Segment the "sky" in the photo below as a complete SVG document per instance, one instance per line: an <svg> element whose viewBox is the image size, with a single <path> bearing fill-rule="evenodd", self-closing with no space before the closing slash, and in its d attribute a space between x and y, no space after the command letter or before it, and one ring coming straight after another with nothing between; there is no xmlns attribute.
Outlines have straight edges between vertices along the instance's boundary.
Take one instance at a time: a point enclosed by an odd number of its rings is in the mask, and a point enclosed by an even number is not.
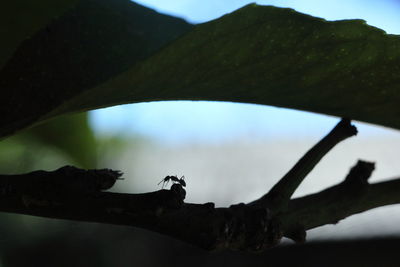
<svg viewBox="0 0 400 267"><path fill-rule="evenodd" d="M98 134L113 135L138 135L147 136L165 144L174 144L197 142L219 142L247 136L258 137L299 135L308 136L320 136L333 126L339 120L337 118L305 112L259 105L221 102L193 101L169 101L167 102L156 102L125 105L92 111L90 115L90 121L93 128ZM267 0L255 2L261 5L272 5L293 8L298 11L329 20L350 19L364 19L369 24L380 28L391 34L400 34L400 1L390 0ZM254 1L238 0L141 0L136 2L163 13L183 18L192 23L200 23L215 19ZM363 124L356 124L360 131L368 135L397 135L395 131Z"/></svg>

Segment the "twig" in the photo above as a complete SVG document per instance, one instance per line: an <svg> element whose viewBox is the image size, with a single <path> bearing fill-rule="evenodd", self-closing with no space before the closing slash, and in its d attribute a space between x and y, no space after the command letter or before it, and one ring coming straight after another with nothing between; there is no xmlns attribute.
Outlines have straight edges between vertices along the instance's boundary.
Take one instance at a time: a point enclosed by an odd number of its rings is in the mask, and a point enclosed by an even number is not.
<svg viewBox="0 0 400 267"><path fill-rule="evenodd" d="M282 227L286 237L291 238L298 242L302 240L296 240L299 233L298 229L308 230L320 226L328 224L334 224L347 217L357 213L362 212L380 206L392 204L390 201L400 200L392 189L387 191L391 194L385 200L383 195L379 197L377 195L383 191L379 189L384 183L369 185L368 180L374 169L374 163L359 161L350 171L343 182L318 193L291 200L287 212L281 215ZM398 184L397 179L389 182L394 185Z"/></svg>
<svg viewBox="0 0 400 267"><path fill-rule="evenodd" d="M261 198L249 204L261 207L269 207L275 214L286 210L291 197L300 184L308 174L325 155L336 145L347 138L357 134L357 129L352 125L348 119L342 119L331 132L327 135L305 154L279 182L266 194Z"/></svg>

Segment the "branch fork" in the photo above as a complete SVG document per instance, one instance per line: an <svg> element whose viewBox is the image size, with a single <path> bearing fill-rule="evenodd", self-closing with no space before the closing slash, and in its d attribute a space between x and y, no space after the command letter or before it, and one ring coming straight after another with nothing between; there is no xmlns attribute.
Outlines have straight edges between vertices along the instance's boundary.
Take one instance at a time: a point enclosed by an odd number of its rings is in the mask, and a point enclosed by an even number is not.
<svg viewBox="0 0 400 267"><path fill-rule="evenodd" d="M374 169L374 163L359 161L341 183L318 193L299 198L292 199L292 195L307 175L332 148L342 141L357 134L357 130L348 119L342 119L334 129L304 155L295 165L268 193L256 200L247 204L241 203L225 208L215 208L214 203L195 204L184 202L186 192L181 183L174 183L169 190L164 189L144 194L123 194L103 191L109 189L123 176L121 172L108 169L96 170L83 170L70 166L66 166L54 171L37 171L25 174L13 175L0 175L0 211L63 219L134 226L148 229L174 237L209 250L226 249L253 251L262 251L277 245L283 236L290 238L296 242L305 242L307 230L326 224L335 223L348 216L380 206L400 203L400 179L369 185L368 180Z"/></svg>

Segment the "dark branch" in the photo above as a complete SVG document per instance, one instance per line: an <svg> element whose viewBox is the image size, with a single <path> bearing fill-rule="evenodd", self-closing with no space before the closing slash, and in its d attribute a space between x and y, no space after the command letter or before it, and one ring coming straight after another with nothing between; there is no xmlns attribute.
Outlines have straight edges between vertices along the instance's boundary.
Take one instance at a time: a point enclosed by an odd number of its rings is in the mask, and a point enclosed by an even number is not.
<svg viewBox="0 0 400 267"><path fill-rule="evenodd" d="M142 194L124 194L104 192L96 192L64 194L55 198L53 194L47 194L42 189L41 193L6 190L2 186L0 206L1 211L64 219L126 225L140 227L155 231L172 236L207 249L225 248L247 250L261 250L278 244L283 235L298 241L304 240L306 230L330 223L335 223L344 218L354 214L380 206L400 203L400 179L371 185L365 182L373 169L373 164L360 161L352 170L344 182L319 193L291 200L288 211L275 218L271 216L267 209L259 209L243 204L235 205L228 208L215 208L213 203L199 204L183 203L184 194L179 184L174 184L170 190L160 190L155 192ZM24 175L26 179L32 175L36 176L37 172Z"/></svg>
<svg viewBox="0 0 400 267"><path fill-rule="evenodd" d="M368 180L374 168L374 163L359 161L351 170L343 182L318 193L309 195L304 197L291 200L288 211L284 213L281 217L284 224L283 228L285 232L290 233L292 228L296 228L296 225L291 225L295 218L296 223L306 230L327 224L334 224L347 217L357 213L362 212L380 206L394 204L387 201L380 202L381 205L370 205L377 203L376 199L379 193L376 188L380 187L381 183L372 185L368 184ZM396 199L394 190L387 200L391 200ZM394 180L390 182L396 184L398 180Z"/></svg>
<svg viewBox="0 0 400 267"><path fill-rule="evenodd" d="M300 184L309 173L324 156L336 145L347 138L357 134L357 129L352 125L348 119L342 119L331 132L327 135L304 155L295 165L268 193L258 200L257 200L249 204L264 207L268 207L276 213L286 210L291 197Z"/></svg>
<svg viewBox="0 0 400 267"><path fill-rule="evenodd" d="M210 250L229 248L229 249L258 251L277 245L284 235L298 242L305 242L306 230L330 223L335 223L348 216L381 206L400 203L400 179L369 185L368 180L374 168L374 164L360 161L351 170L343 182L318 193L287 201L304 177L327 151L337 143L356 132L354 127L350 125L349 121L343 120L333 131L305 155L272 191L284 195L280 198L287 205L287 209L277 209L281 212L271 211L277 207L260 205L260 202L234 205L228 208L215 208L213 203L198 204L184 203L185 193L181 183L173 183L171 189L142 194L121 194L101 191L111 187L122 174L111 170L83 170L67 166L52 172L39 171L18 175L0 175L0 211L9 212L54 218L134 226L144 228L171 236ZM282 207L282 203L277 203L278 208ZM284 184L290 189L285 190Z"/></svg>

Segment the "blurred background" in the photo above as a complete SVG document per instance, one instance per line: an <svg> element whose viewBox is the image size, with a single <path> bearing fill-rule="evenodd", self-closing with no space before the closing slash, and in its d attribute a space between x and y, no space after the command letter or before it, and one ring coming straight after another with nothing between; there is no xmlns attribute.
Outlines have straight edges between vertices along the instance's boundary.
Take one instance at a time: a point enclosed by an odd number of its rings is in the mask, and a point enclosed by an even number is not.
<svg viewBox="0 0 400 267"><path fill-rule="evenodd" d="M118 182L112 192L138 193L159 190L158 182L167 175L185 176L187 184L187 202L215 202L217 206L227 206L235 203L251 201L268 191L312 145L319 141L340 119L332 117L266 106L220 102L169 101L125 105L62 117L23 132L0 143L0 173L21 173L39 169L52 170L68 164L86 168L110 168L122 170L126 179ZM324 258L336 255L331 248L339 240L358 240L339 244L341 255L366 255L371 247L370 238L393 238L391 242L375 240L372 246L386 247L386 266L390 266L400 235L400 206L390 206L376 209L348 218L333 226L324 226L308 232L310 243L306 246L295 246L289 241L279 248L257 256L227 252L210 254L170 238L136 228L54 220L11 214L0 214L0 266L100 266L128 266L136 263L142 266L177 266L188 263L183 259L192 258L194 267L225 264L238 265L242 262L260 264L277 259L284 265L283 255L295 255L304 266L336 266L334 259L328 264ZM357 136L343 142L329 153L305 180L294 196L300 196L318 191L340 182L358 159L376 162L376 169L371 182L400 177L400 166L397 161L400 144L400 135L398 131L355 122L360 132ZM400 34L400 2L392 0L343 0L337 1L297 0L277 1L256 1L259 4L293 8L301 12L331 20L359 18L392 34ZM135 1L161 12L184 18L193 23L206 22L233 11L253 1L231 0L164 0ZM350 259L349 266L354 266Z"/></svg>

